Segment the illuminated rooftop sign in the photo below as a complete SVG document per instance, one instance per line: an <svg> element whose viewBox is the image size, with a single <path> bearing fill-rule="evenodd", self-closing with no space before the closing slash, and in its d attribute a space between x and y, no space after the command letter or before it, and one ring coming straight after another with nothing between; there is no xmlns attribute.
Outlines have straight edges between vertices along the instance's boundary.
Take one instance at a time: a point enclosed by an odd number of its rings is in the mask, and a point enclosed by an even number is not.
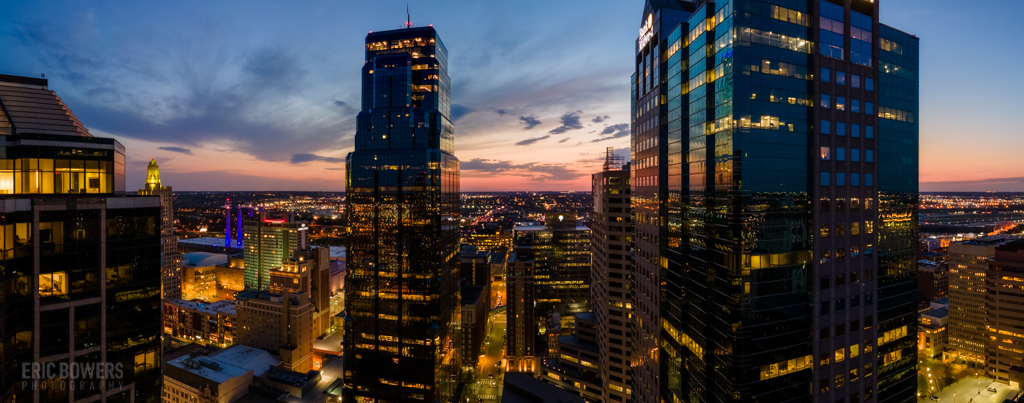
<svg viewBox="0 0 1024 403"><path fill-rule="evenodd" d="M642 48L646 46L648 42L652 39L653 35L653 14L648 14L646 22L639 31L639 47Z"/></svg>

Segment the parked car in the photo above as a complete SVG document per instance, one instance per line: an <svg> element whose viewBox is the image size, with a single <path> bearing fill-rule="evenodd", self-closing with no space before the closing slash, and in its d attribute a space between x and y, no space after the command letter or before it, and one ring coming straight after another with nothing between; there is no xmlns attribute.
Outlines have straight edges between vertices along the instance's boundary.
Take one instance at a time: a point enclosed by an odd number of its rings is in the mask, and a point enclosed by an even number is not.
<svg viewBox="0 0 1024 403"><path fill-rule="evenodd" d="M997 389L993 387L988 387L986 390L989 392L993 392L993 393L997 392Z"/></svg>
<svg viewBox="0 0 1024 403"><path fill-rule="evenodd" d="M933 395L929 398L932 400L936 402L939 402L940 400L940 398L934 395Z"/></svg>

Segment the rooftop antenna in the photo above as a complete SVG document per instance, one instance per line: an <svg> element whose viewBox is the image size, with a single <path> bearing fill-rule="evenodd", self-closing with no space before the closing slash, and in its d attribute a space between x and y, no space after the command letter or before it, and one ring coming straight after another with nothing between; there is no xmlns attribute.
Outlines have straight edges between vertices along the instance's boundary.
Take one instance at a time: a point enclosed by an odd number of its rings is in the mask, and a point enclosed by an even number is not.
<svg viewBox="0 0 1024 403"><path fill-rule="evenodd" d="M412 24L411 23L411 16L409 12L409 6L407 2L407 18L406 29L411 28Z"/></svg>

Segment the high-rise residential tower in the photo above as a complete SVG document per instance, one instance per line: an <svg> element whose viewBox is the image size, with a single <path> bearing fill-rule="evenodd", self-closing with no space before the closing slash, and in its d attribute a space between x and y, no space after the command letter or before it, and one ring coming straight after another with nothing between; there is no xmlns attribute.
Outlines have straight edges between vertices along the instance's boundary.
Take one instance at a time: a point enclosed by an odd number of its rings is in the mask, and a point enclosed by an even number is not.
<svg viewBox="0 0 1024 403"><path fill-rule="evenodd" d="M182 298L182 270L181 265L182 257L177 248L177 238L174 234L174 224L173 193L171 187L162 185L160 178L159 167L154 158L148 164L145 188L138 190L138 195L159 196L161 201L161 222L162 258L161 274L162 278L162 294L164 298Z"/></svg>
<svg viewBox="0 0 1024 403"><path fill-rule="evenodd" d="M649 0L642 16L632 81L633 120L634 308L637 318L633 386L636 401L740 401L903 402L915 397L917 174L918 38L878 23L879 0L705 1Z"/></svg>
<svg viewBox="0 0 1024 403"><path fill-rule="evenodd" d="M447 51L433 27L411 28L371 33L365 38L366 54L363 70L362 110L358 116L354 151L347 156L346 200L349 228L346 286L345 373L345 401L370 402L452 401L457 390L457 373L461 365L459 263L459 162L454 155L453 127L450 117L450 79L447 73Z"/></svg>
<svg viewBox="0 0 1024 403"><path fill-rule="evenodd" d="M598 351L600 358L599 366L605 402L624 402L630 400L632 393L630 389L633 322L631 287L630 239L632 235L632 226L630 208L630 168L615 162L610 148L604 171L592 175L594 206L591 241L592 259L592 302L596 323Z"/></svg>
<svg viewBox="0 0 1024 403"><path fill-rule="evenodd" d="M157 402L161 399L161 199L155 196L125 196L125 148L114 139L93 137L43 79L0 75L0 133L5 141L0 147L0 252L2 292L0 335L3 339L1 396L4 402L72 402L76 401Z"/></svg>
<svg viewBox="0 0 1024 403"><path fill-rule="evenodd" d="M291 215L287 214L282 219L270 219L262 209L253 216L244 220L244 246L243 250L245 263L244 270L245 289L250 290L268 290L271 284L270 271L281 267L283 262L291 257L294 250L299 249L306 249L308 245L308 223L304 221L295 221Z"/></svg>

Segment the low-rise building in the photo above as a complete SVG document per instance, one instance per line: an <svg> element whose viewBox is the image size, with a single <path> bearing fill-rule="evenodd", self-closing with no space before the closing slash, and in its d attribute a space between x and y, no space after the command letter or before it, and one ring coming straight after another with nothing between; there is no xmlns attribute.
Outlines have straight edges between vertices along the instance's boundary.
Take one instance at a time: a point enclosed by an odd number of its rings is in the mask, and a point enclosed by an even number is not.
<svg viewBox="0 0 1024 403"><path fill-rule="evenodd" d="M309 371L313 368L312 351L312 342L316 337L312 335L313 306L309 294L304 292L277 294L264 291L250 291L236 293L237 322L235 327L236 343L254 347L277 353L281 359L283 368L299 372Z"/></svg>
<svg viewBox="0 0 1024 403"><path fill-rule="evenodd" d="M180 299L165 299L163 303L164 307L164 333L176 339L204 345L210 344L222 347L234 344L234 323L236 319L235 300L224 300L212 303L207 303L199 301L188 301Z"/></svg>
<svg viewBox="0 0 1024 403"><path fill-rule="evenodd" d="M227 265L229 260L228 255L205 252L190 252L182 255L182 294L181 299L188 300L198 299L211 302L227 298L218 298L217 291L217 266Z"/></svg>
<svg viewBox="0 0 1024 403"><path fill-rule="evenodd" d="M937 358L941 357L947 346L947 332L949 316L949 312L947 307L940 304L933 303L931 309L924 312L919 315L918 333L918 351L930 357Z"/></svg>
<svg viewBox="0 0 1024 403"><path fill-rule="evenodd" d="M192 357L187 355L168 361L164 368L162 401L170 403L232 403L249 393L249 388L255 378L263 375L280 362L265 351L246 346L236 345L207 356Z"/></svg>

